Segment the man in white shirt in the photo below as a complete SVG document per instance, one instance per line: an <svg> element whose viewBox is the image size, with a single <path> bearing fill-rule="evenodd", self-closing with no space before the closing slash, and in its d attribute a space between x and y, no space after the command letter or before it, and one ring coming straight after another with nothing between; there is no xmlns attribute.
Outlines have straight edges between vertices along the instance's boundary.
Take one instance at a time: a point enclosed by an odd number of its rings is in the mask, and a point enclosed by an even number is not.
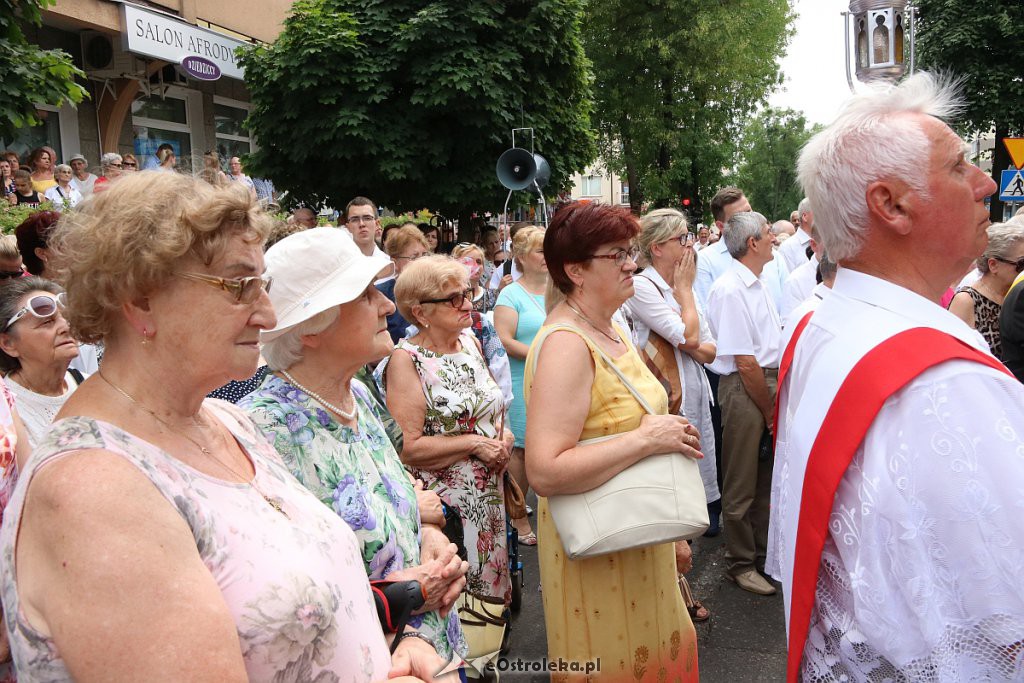
<svg viewBox="0 0 1024 683"><path fill-rule="evenodd" d="M817 273L821 248L816 238L817 234L816 227L812 224L810 228L811 239L808 246L812 249L812 258L800 265L787 276L783 285L779 309L781 318L784 322L793 310L796 307L808 298L817 283Z"/></svg>
<svg viewBox="0 0 1024 683"><path fill-rule="evenodd" d="M387 256L377 245L375 240L377 232L380 228L377 205L367 197L357 196L348 203L345 210L345 221L344 226L349 232L362 253L368 257L376 254ZM376 280L374 284L381 284L394 278L394 275Z"/></svg>
<svg viewBox="0 0 1024 683"><path fill-rule="evenodd" d="M708 295L715 281L733 267L733 260L728 251L724 237L727 221L736 213L752 210L750 204L742 190L732 185L719 190L712 199L711 208L715 223L723 238L701 250L698 259L697 275L694 284L694 292L701 307L706 310Z"/></svg>
<svg viewBox="0 0 1024 683"><path fill-rule="evenodd" d="M984 200L997 189L992 180L965 158L966 144L940 119L957 113L961 102L951 86L921 71L894 88L861 94L849 102L835 122L805 145L799 161L799 179L815 209L819 238L840 267L833 290L794 337L781 367L769 568L783 583L789 636L788 681L1024 680L1021 645L1024 634L1024 525L1020 525L1024 456L1024 387L990 355L982 336L937 304L946 290L986 248L989 213Z"/></svg>
<svg viewBox="0 0 1024 683"><path fill-rule="evenodd" d="M768 289L759 278L763 269L773 258L770 226L762 214L747 211L735 214L728 220L723 238L736 264L712 286L708 299L707 315L712 334L717 342L718 355L709 368L721 376L718 391L723 427L722 461L723 471L722 501L726 544L727 576L745 590L764 595L774 594L775 588L756 570L766 553L772 466L771 459L760 457L760 444L771 424L777 372L780 359L781 325Z"/></svg>
<svg viewBox="0 0 1024 683"><path fill-rule="evenodd" d="M703 225L700 225L697 232L697 240L693 247L694 251L698 252L709 246L710 232L709 228Z"/></svg>
<svg viewBox="0 0 1024 683"><path fill-rule="evenodd" d="M786 272L791 273L809 260L806 252L810 244L811 237L810 230L814 222L810 201L805 197L799 205L800 224L794 235L788 239L779 247L778 254L785 266Z"/></svg>
<svg viewBox="0 0 1024 683"><path fill-rule="evenodd" d="M81 154L77 154L72 156L69 162L73 172L73 177L70 184L81 194L83 198L88 196L92 193L97 177L88 171L88 163L85 157Z"/></svg>

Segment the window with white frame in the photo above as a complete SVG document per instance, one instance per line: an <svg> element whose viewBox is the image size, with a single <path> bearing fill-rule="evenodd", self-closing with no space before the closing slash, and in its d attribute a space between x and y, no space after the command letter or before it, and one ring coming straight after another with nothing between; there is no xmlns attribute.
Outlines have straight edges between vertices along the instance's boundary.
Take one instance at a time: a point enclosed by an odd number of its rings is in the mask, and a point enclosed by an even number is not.
<svg viewBox="0 0 1024 683"><path fill-rule="evenodd" d="M243 156L251 152L254 147L249 131L245 127L244 122L249 113L249 109L244 103L225 100L221 98L214 98L214 121L216 140L216 150L227 171L227 161L234 156Z"/></svg>
<svg viewBox="0 0 1024 683"><path fill-rule="evenodd" d="M598 175L588 175L583 176L582 195L586 197L592 197L601 196L601 184L602 178Z"/></svg>
<svg viewBox="0 0 1024 683"><path fill-rule="evenodd" d="M163 96L154 94L136 99L132 104L133 142L134 152L142 165L142 169L151 169L160 165L155 155L159 147L166 143L172 146L180 170L186 170L191 161L192 153L192 138L188 103L185 97L167 94Z"/></svg>

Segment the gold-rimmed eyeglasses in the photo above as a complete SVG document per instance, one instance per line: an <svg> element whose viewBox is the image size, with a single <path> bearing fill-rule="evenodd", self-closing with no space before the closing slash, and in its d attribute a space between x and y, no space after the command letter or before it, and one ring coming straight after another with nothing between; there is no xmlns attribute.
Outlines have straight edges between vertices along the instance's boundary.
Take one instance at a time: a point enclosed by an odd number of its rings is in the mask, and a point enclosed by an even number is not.
<svg viewBox="0 0 1024 683"><path fill-rule="evenodd" d="M261 291L269 292L272 284L272 278L268 277L253 276L231 279L197 273L181 272L174 274L180 278L201 282L228 292L232 295L237 303L250 304L256 301Z"/></svg>

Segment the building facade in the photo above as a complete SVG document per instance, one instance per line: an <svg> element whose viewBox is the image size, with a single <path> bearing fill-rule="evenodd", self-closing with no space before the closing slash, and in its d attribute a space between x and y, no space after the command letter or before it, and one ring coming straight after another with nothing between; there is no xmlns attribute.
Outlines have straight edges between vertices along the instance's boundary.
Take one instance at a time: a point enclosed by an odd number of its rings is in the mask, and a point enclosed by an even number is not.
<svg viewBox="0 0 1024 683"><path fill-rule="evenodd" d="M88 97L77 106L39 106L43 125L21 131L16 139L0 141L0 149L12 149L21 155L44 144L53 147L62 162L81 152L95 168L102 152L134 153L142 166L153 165L156 148L165 143L173 146L180 169L201 168L203 152L216 149L224 163L230 156L247 153L257 145L243 126L250 105L242 69L236 63L235 50L250 43L274 41L291 6L290 0L261 0L259 12L246 0L162 0L147 2L125 2L109 0L61 0L44 10L42 27L25 27L29 40L45 48L65 50L86 74Z"/></svg>
<svg viewBox="0 0 1024 683"><path fill-rule="evenodd" d="M629 205L629 188L625 180L617 175L608 171L598 164L589 167L581 174L573 175L573 186L570 197L574 200L586 200L616 205Z"/></svg>

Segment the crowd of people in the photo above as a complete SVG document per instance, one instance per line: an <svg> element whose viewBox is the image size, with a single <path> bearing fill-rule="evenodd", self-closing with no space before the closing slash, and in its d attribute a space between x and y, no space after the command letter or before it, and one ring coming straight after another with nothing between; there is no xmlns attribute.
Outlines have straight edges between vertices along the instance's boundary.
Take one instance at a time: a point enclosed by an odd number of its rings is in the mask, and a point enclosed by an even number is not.
<svg viewBox="0 0 1024 683"><path fill-rule="evenodd" d="M161 147L141 172L134 155L103 154L98 177L80 154L60 165L52 148L0 158L0 180L11 204L51 201L0 241L0 583L8 670L24 680L125 679L430 681L454 661L453 680L473 673L462 662L497 652L510 625L513 552L537 552L550 660L601 663L600 677L610 681L699 680L696 622L714 618L685 582L696 558L688 540L640 545L592 556L568 553L550 501L601 488L648 457L671 452L696 461L711 536L724 533L725 578L756 595L785 594L790 681L1019 680L1024 622L1016 562L1024 541L1013 519L1024 448L1024 217L989 225L984 201L994 184L965 160L959 139L942 120L957 108L951 88L926 73L890 90L861 95L803 149L797 166L808 198L775 222L755 210L741 188L723 187L710 201L713 225L695 225L680 210L655 209L638 218L622 207L573 201L556 208L548 225L474 223L469 241L441 246L438 226L410 222L381 227L382 208L366 197L353 197L332 227L306 208L279 222L267 213L267 188L210 152L196 177L179 172L173 147ZM413 585L420 601L396 621L385 587Z"/></svg>

